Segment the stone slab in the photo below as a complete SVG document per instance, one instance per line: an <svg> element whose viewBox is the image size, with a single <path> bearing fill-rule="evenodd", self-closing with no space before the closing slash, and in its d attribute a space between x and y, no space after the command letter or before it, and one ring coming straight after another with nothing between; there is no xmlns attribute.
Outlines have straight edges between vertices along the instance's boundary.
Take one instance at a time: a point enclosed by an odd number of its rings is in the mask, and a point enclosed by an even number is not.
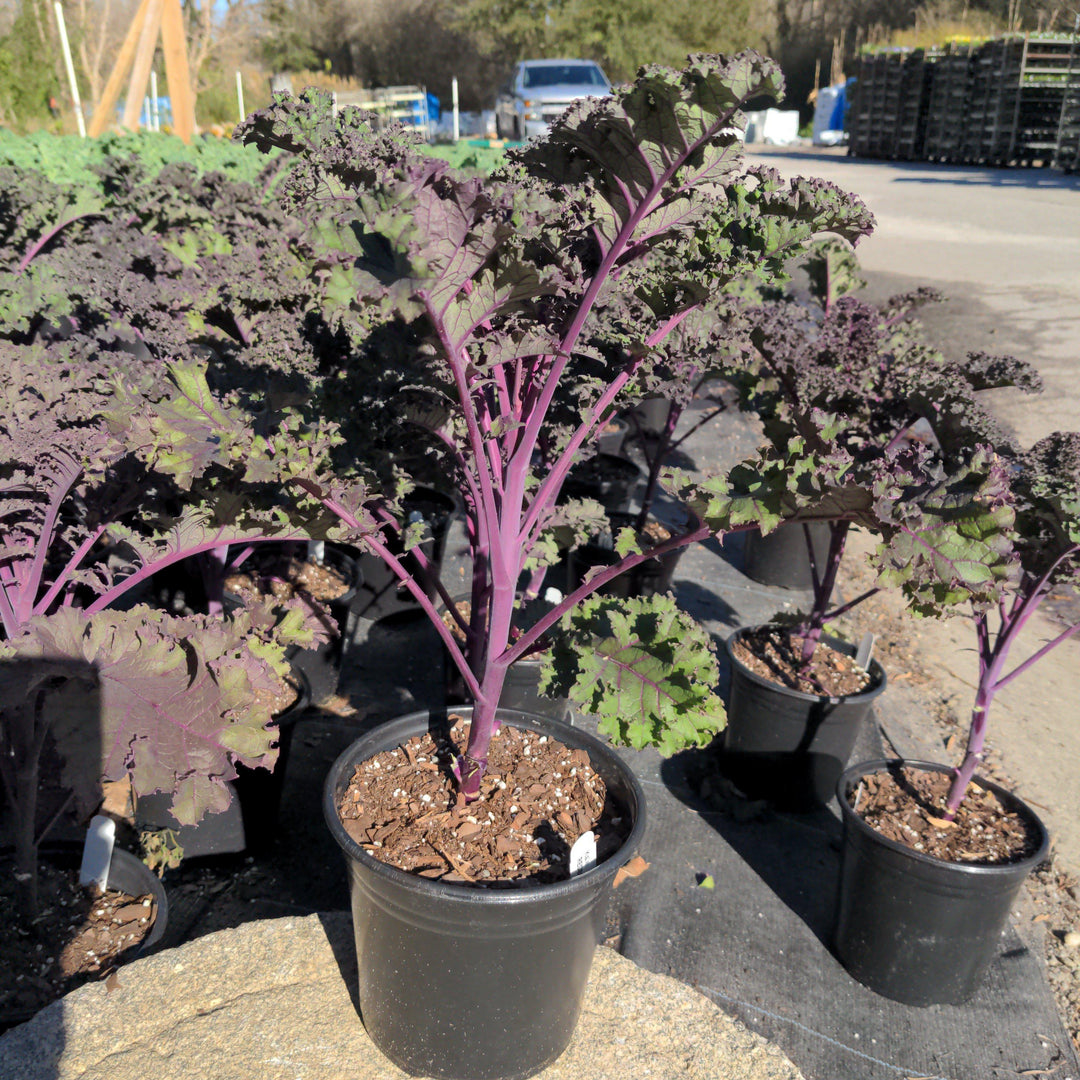
<svg viewBox="0 0 1080 1080"><path fill-rule="evenodd" d="M377 1051L366 1035L353 1003L356 976L350 915L341 912L255 922L213 934L129 965L118 974L116 988L92 983L72 993L0 1038L0 1076L8 1080L365 1080L398 1080L405 1075ZM566 1053L538 1076L542 1080L799 1080L803 1076L779 1050L682 982L644 971L609 948L599 948L592 969L579 1028Z"/></svg>

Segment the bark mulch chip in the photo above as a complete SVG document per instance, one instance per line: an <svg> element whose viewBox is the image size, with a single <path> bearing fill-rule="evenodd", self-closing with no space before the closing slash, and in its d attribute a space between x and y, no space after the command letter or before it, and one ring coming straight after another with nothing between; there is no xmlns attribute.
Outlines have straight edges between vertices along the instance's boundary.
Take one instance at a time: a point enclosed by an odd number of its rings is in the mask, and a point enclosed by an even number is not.
<svg viewBox="0 0 1080 1080"><path fill-rule="evenodd" d="M871 677L869 672L858 666L855 659L823 642L818 642L810 663L804 664L801 659L802 638L782 628L769 626L746 632L733 643L733 651L740 664L763 679L803 693L831 697L841 697L870 690Z"/></svg>
<svg viewBox="0 0 1080 1080"><path fill-rule="evenodd" d="M923 854L949 862L979 865L1006 865L1030 856L1038 849L1040 835L1034 823L992 792L973 781L952 822L945 819L947 797L951 779L948 774L928 772L905 765L865 777L852 792L849 801L858 815L880 834Z"/></svg>
<svg viewBox="0 0 1080 1080"><path fill-rule="evenodd" d="M338 807L346 830L372 856L402 870L437 880L498 888L526 887L566 879L569 875L569 852L576 839L589 830L596 836L598 862L610 856L630 833L630 818L609 798L602 778L593 770L586 750L569 748L553 738L503 724L491 741L488 766L477 801L468 802L459 794L450 770L459 748L467 743L469 723L452 713L450 737L437 740L428 732L360 763Z"/></svg>

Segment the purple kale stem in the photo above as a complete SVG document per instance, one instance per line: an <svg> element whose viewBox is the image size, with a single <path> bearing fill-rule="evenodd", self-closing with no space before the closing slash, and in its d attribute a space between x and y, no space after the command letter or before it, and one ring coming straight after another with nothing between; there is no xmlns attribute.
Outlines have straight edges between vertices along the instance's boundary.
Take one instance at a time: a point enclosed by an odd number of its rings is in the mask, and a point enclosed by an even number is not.
<svg viewBox="0 0 1080 1080"><path fill-rule="evenodd" d="M182 560L211 550L221 546L222 538L219 534L217 538L192 547L172 552L160 558L144 564L139 570L125 578L120 583L103 593L84 609L87 616L106 609L129 590L154 574ZM306 540L307 536L297 535L283 535L260 538L246 538L246 542L252 543L297 540Z"/></svg>
<svg viewBox="0 0 1080 1080"><path fill-rule="evenodd" d="M250 544L246 544L237 556L231 560L231 565L234 570L239 570L247 560L254 553L254 545Z"/></svg>
<svg viewBox="0 0 1080 1080"><path fill-rule="evenodd" d="M406 587L430 620L447 648L448 652L461 673L470 692L475 696L479 694L480 686L451 632L428 596L400 562L374 534L368 533L361 540L376 553ZM341 505L329 497L323 496L319 498L324 506L352 528L360 529L360 522Z"/></svg>
<svg viewBox="0 0 1080 1080"><path fill-rule="evenodd" d="M1080 622L1069 627L1054 638L1044 644L1040 649L1010 672L998 680L995 686L995 690L999 690L1023 673L1031 666L1059 645L1071 637L1080 630Z"/></svg>
<svg viewBox="0 0 1080 1080"><path fill-rule="evenodd" d="M667 418L656 445L651 454L645 448L645 440L641 439L641 445L647 461L647 472L645 490L642 499L642 504L635 523L635 528L640 531L646 527L652 506L661 469L667 452L671 449L673 435L683 411L683 407L670 400Z"/></svg>
<svg viewBox="0 0 1080 1080"><path fill-rule="evenodd" d="M814 593L814 603L815 609L820 605L821 577L818 567L809 523L803 522L801 527L811 573L812 589Z"/></svg>
<svg viewBox="0 0 1080 1080"><path fill-rule="evenodd" d="M8 594L9 588L17 597L19 593L19 585L10 566L3 564L0 568L0 619L3 623L6 636L9 639L17 635L20 629L20 623L15 613L14 607Z"/></svg>
<svg viewBox="0 0 1080 1080"><path fill-rule="evenodd" d="M33 611L34 615L46 614L62 589L69 583L71 576L106 530L107 525L103 524L97 527L78 547L43 597L35 605Z"/></svg>
<svg viewBox="0 0 1080 1080"><path fill-rule="evenodd" d="M882 453L885 454L895 448L906 436L915 420L913 419L911 422L902 426L897 430L883 449Z"/></svg>
<svg viewBox="0 0 1080 1080"><path fill-rule="evenodd" d="M706 414L696 422L681 436L677 440L673 440L668 448L669 452L678 448L700 429L710 422L718 415L726 411L726 406L722 404Z"/></svg>
<svg viewBox="0 0 1080 1080"><path fill-rule="evenodd" d="M542 511L553 504L572 465L576 451L582 445L601 417L632 376L637 364L635 361L632 367L625 368L610 384L591 409L588 419L578 427L567 446L553 465L534 496L521 524L520 535L523 539L537 528ZM517 462L521 457L520 443L512 459ZM529 454L524 460L528 462L531 458L531 448Z"/></svg>
<svg viewBox="0 0 1080 1080"><path fill-rule="evenodd" d="M472 405L472 397L463 362L458 350L451 339L439 312L433 308L430 297L424 296L424 301L427 312L434 325L450 366L461 408L466 421L469 443L473 458L476 462L479 491L481 499L477 509L478 514L490 521L495 520L497 516L491 475L485 466L486 458L484 443Z"/></svg>
<svg viewBox="0 0 1080 1080"><path fill-rule="evenodd" d="M224 609L224 591L225 570L228 559L228 545L223 545L211 549L198 558L198 563L207 599L207 614L215 617L222 616Z"/></svg>
<svg viewBox="0 0 1080 1080"><path fill-rule="evenodd" d="M416 574L425 590L435 590L447 606L451 606L451 599L439 580L434 575L432 566L418 545L407 552L415 561L418 569ZM374 510L374 515L385 525L400 533L399 523L386 511L382 508Z"/></svg>
<svg viewBox="0 0 1080 1080"><path fill-rule="evenodd" d="M524 449L530 457L543 419L550 406L565 367L601 291L616 263L623 256L640 221L655 208L654 202L687 158L725 126L738 111L737 106L688 147L685 155L673 162L657 177L632 210L596 270L561 341L536 407L529 420L518 450L519 455ZM627 206L633 206L633 197L627 192ZM685 318L690 309L686 309L678 318ZM671 326L678 324L673 319Z"/></svg>
<svg viewBox="0 0 1080 1080"><path fill-rule="evenodd" d="M549 630L570 610L586 597L627 570L651 558L657 558L666 553L713 536L707 525L701 524L685 533L674 536L645 552L626 556L618 562L600 571L572 592L521 635L512 647L498 659L508 664L512 663L531 650L538 640ZM744 531L754 526L748 524L734 527L731 532Z"/></svg>
<svg viewBox="0 0 1080 1080"><path fill-rule="evenodd" d="M826 612L835 584L842 558L850 523L846 521L831 521L830 526L830 542L824 574L820 582L815 581L813 606L803 639L801 658L803 664L809 663L820 640L824 625ZM804 525L808 535L810 529ZM807 534L808 545L810 540Z"/></svg>
<svg viewBox="0 0 1080 1080"><path fill-rule="evenodd" d="M553 504L573 462L573 456L614 401L618 394L633 376L643 360L639 358L629 358L620 374L612 380L594 404L588 418L577 430L535 495L519 532L522 539L536 529L541 510ZM687 317L691 309L686 309L670 319L646 339L646 345L652 347L659 343ZM514 459L521 455L520 443ZM531 459L532 449L530 445L528 458ZM530 540L530 546L535 539L534 535Z"/></svg>
<svg viewBox="0 0 1080 1080"><path fill-rule="evenodd" d="M824 620L825 624L838 618L881 591L880 587L874 586L853 599L826 613Z"/></svg>
<svg viewBox="0 0 1080 1080"><path fill-rule="evenodd" d="M24 623L32 616L34 603L40 589L47 553L52 543L61 507L82 470L73 459L59 471L57 484L51 495L29 573L20 582L21 586L15 613L20 623Z"/></svg>
<svg viewBox="0 0 1080 1080"><path fill-rule="evenodd" d="M993 647L991 647L987 612L976 612L974 616L979 646L980 673L965 757L956 771L948 794L945 818L952 820L982 759L988 713L996 693L1058 645L1067 640L1080 628L1080 624L1069 627L1006 675L1001 674L1012 646L1029 620L1036 612L1047 594L1051 577L1060 564L1080 552L1080 545L1073 545L1056 559L1039 579L1026 574L1020 583L1011 610L1002 617Z"/></svg>
<svg viewBox="0 0 1080 1080"><path fill-rule="evenodd" d="M945 820L952 820L982 759L988 713L995 693L997 675L1005 661L1011 642L1011 636L1004 625L999 628L997 641L994 647L990 648L986 612L978 612L974 615L979 641L980 676L972 713L965 758L955 772L946 801Z"/></svg>
<svg viewBox="0 0 1080 1080"><path fill-rule="evenodd" d="M76 221L89 217L103 216L102 211L88 211L67 219L63 219L50 229L45 232L25 253L17 268L17 273L21 275L41 250L61 231Z"/></svg>

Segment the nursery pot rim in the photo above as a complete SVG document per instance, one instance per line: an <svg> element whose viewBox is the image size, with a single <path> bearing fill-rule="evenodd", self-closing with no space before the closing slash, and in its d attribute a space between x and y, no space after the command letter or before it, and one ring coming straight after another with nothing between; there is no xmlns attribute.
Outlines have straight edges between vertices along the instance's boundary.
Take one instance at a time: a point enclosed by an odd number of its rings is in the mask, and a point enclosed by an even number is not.
<svg viewBox="0 0 1080 1080"><path fill-rule="evenodd" d="M952 867L966 875L987 878L1017 874L1021 868L1031 869L1043 862L1048 854L1050 839L1046 825L1030 806L1013 792L976 774L971 781L1012 803L1039 831L1041 839L1037 849L1034 853L1016 861L994 864L969 863L943 859L918 851L881 834L866 822L848 802L847 791L855 778L886 771L895 766L909 767L927 772L952 773L954 768L940 763L901 758L879 758L853 764L844 771L837 782L836 796L844 821L881 846L929 867Z"/></svg>
<svg viewBox="0 0 1080 1080"><path fill-rule="evenodd" d="M869 688L849 694L836 696L822 694L810 694L787 686L780 682L764 678L744 665L734 653L734 643L741 635L779 624L765 623L738 627L724 640L724 646L732 666L737 666L742 677L755 684L783 694L797 700L814 703L821 702L834 703L875 699L887 688L887 674L877 659L871 658L869 670L873 680ZM826 644L839 651L853 657L857 648L851 643L831 635L823 634L818 642Z"/></svg>
<svg viewBox="0 0 1080 1080"><path fill-rule="evenodd" d="M357 744L376 736L390 724L405 726L422 721L426 724L443 709L423 709L395 717L360 736L341 753L330 768L323 789L323 814L332 835L347 856L398 887L420 895L465 904L483 903L505 907L535 903L538 898L551 898L576 892L605 876L613 876L629 859L640 844L645 829L646 817L644 791L627 764L604 742L587 732L556 719L500 706L496 714L500 722L528 728L530 724L518 722L537 720L545 727L555 728L554 737L562 741L567 737L578 747L594 755L609 756L625 773L634 805L627 807L634 817L631 831L616 852L603 861L565 880L518 888L486 888L450 882L435 881L406 872L372 857L346 830L337 809L338 786L344 789L344 771L360 762L353 751ZM446 706L444 713L471 716L473 705Z"/></svg>

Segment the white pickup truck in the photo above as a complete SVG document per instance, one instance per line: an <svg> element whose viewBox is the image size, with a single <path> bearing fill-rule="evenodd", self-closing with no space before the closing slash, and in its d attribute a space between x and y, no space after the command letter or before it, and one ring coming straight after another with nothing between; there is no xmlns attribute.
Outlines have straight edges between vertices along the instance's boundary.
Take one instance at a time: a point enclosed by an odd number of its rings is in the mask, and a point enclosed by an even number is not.
<svg viewBox="0 0 1080 1080"><path fill-rule="evenodd" d="M597 63L586 60L545 60L524 60L516 65L512 78L499 92L496 102L496 131L500 138L519 140L543 133L552 121L576 100L587 97L600 97L611 93L611 84Z"/></svg>

